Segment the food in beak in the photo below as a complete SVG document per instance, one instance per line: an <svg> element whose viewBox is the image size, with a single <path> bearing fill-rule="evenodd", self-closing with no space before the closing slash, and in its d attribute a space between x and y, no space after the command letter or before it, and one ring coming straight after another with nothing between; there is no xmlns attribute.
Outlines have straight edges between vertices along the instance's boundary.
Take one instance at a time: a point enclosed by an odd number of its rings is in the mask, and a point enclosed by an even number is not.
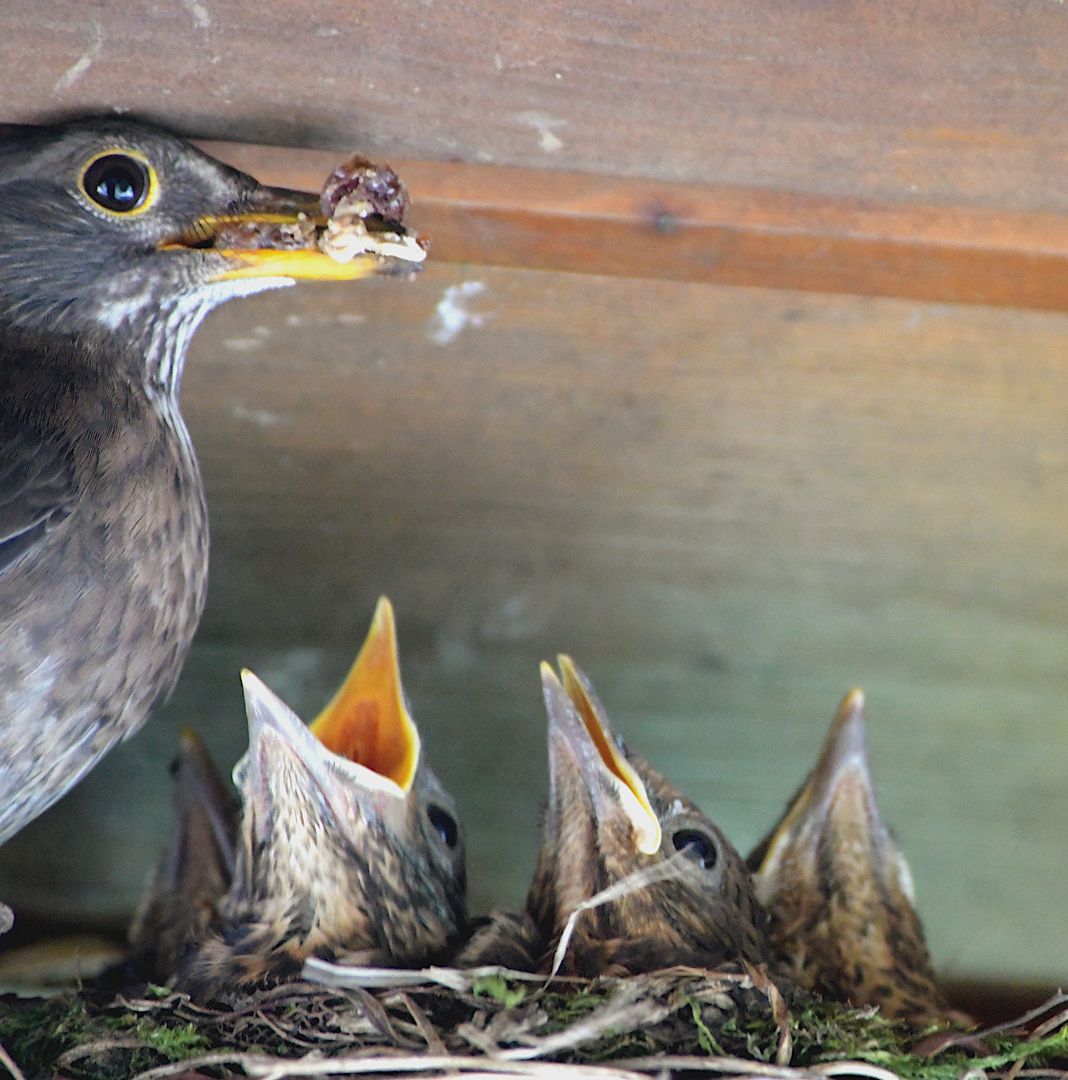
<svg viewBox="0 0 1068 1080"><path fill-rule="evenodd" d="M312 207L296 215L295 220L271 220L271 215L265 215L263 220L245 219L222 223L215 232L213 247L220 250L248 251L259 250L299 251L320 251L338 263L346 263L361 255L367 254L415 265L424 262L429 243L408 231L404 224L409 205L407 191L400 177L389 167L376 164L357 154L337 167L326 180L319 198L321 214Z"/></svg>

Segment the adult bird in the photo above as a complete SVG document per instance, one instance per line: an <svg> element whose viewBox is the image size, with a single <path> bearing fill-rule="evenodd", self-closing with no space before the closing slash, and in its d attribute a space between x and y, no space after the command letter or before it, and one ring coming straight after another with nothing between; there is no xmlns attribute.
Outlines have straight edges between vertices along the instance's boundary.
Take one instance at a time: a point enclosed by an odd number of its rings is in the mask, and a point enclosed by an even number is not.
<svg viewBox="0 0 1068 1080"><path fill-rule="evenodd" d="M761 962L765 957L763 913L755 899L743 861L723 834L698 808L624 744L614 730L588 678L567 656L560 656L561 679L544 663L541 670L548 725L550 787L543 843L523 916L495 913L460 954L462 966L497 963L520 968L551 970L560 959L560 971L584 976L636 974L679 964L713 968L732 961Z"/></svg>
<svg viewBox="0 0 1068 1080"><path fill-rule="evenodd" d="M205 935L192 927L192 946L176 965L175 984L201 997L240 987L295 979L309 955L371 965L412 966L445 959L457 945L466 920L464 844L455 804L428 766L402 690L392 607L384 597L379 603L368 637L342 688L320 716L308 727L250 671L243 672L250 747L233 771L241 802L232 880ZM168 879L178 884L184 876L177 872Z"/></svg>
<svg viewBox="0 0 1068 1080"><path fill-rule="evenodd" d="M246 228L270 230L320 217L319 196L266 187L155 127L115 117L22 131L0 142L0 843L12 836L77 782L115 742L132 734L176 680L204 605L208 558L208 531L203 489L192 446L178 407L179 384L190 336L210 309L226 299L292 283L295 278L359 278L387 265L370 255L342 265L317 251L229 250L212 242Z"/></svg>
<svg viewBox="0 0 1068 1080"><path fill-rule="evenodd" d="M950 1009L937 985L915 902L913 880L906 859L884 823L877 804L869 768L862 691L854 689L843 700L815 766L777 824L748 858L758 896L769 913L769 943L796 985L834 1000L860 1005L878 1005L883 1015L920 1027L939 1022L967 1023L969 1019Z"/></svg>

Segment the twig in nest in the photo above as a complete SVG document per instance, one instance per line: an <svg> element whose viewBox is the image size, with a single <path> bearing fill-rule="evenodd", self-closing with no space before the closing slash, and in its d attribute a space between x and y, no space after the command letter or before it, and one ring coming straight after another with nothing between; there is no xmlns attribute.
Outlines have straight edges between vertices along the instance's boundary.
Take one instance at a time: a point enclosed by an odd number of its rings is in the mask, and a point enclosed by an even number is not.
<svg viewBox="0 0 1068 1080"><path fill-rule="evenodd" d="M306 981L335 988L378 989L401 989L433 984L442 986L457 993L470 992L475 982L487 976L499 975L510 980L541 983L546 980L544 975L516 971L496 965L465 969L448 968L432 966L424 969L412 970L377 968L337 964L312 956L305 961L302 976ZM589 981L584 979L572 979L575 983Z"/></svg>
<svg viewBox="0 0 1068 1080"><path fill-rule="evenodd" d="M263 1024L276 1034L282 1041L307 1049L317 1049L316 1044L298 1036L290 1030L285 1030L261 1008L252 1013L252 1018Z"/></svg>
<svg viewBox="0 0 1068 1080"><path fill-rule="evenodd" d="M1068 1022L1068 1010L1063 1010L1036 1027L1027 1037L1026 1042L1035 1042L1056 1031ZM1023 1055L1015 1061L1003 1075L1003 1080L1016 1080L1023 1070L1028 1055ZM1043 1010L1050 1004L1047 1002Z"/></svg>
<svg viewBox="0 0 1068 1080"><path fill-rule="evenodd" d="M1028 1041L1037 1040L1043 1038L1052 1033L1068 1022L1068 1010L1064 1010L1037 1027L1028 1037Z"/></svg>
<svg viewBox="0 0 1068 1080"><path fill-rule="evenodd" d="M260 1060L277 1060L237 1052L228 1051L208 1054L157 1067L138 1074L133 1080L160 1080L188 1072L195 1072L202 1068L212 1066L236 1065L245 1068L247 1060L256 1057ZM286 1059L276 1059L281 1061Z"/></svg>
<svg viewBox="0 0 1068 1080"><path fill-rule="evenodd" d="M141 1049L151 1045L140 1038L111 1038L97 1040L79 1045L70 1049L59 1056L56 1061L57 1066L64 1068L83 1058L120 1049Z"/></svg>
<svg viewBox="0 0 1068 1080"><path fill-rule="evenodd" d="M614 998L585 1018L554 1034L532 1040L530 1046L501 1051L497 1056L502 1060L527 1060L558 1054L598 1040L610 1033L623 1034L659 1023L676 1010L665 1002L657 1002L646 996L644 984L624 983Z"/></svg>
<svg viewBox="0 0 1068 1080"><path fill-rule="evenodd" d="M508 1076L532 1077L541 1080L647 1080L648 1073L663 1074L666 1070L720 1073L721 1080L821 1080L829 1076L852 1075L877 1080L901 1080L894 1072L865 1062L847 1061L800 1069L729 1057L688 1057L654 1056L617 1063L612 1066L587 1065L477 1057L385 1057L341 1057L325 1059L313 1054L299 1061L252 1054L213 1054L140 1073L134 1080L160 1080L211 1065L239 1065L248 1076L269 1080L280 1080L284 1077L317 1077L355 1075L436 1073L458 1080L496 1080Z"/></svg>
<svg viewBox="0 0 1068 1080"><path fill-rule="evenodd" d="M556 1063L495 1061L482 1057L439 1057L417 1056L393 1057L337 1057L328 1059L312 1056L297 1060L250 1054L210 1054L145 1071L132 1080L161 1080L208 1066L233 1065L241 1067L248 1076L272 1080L293 1077L422 1073L444 1073L445 1077L462 1077L466 1080L475 1080L512 1075L544 1078L548 1080L647 1080L644 1075L606 1066L581 1066Z"/></svg>
<svg viewBox="0 0 1068 1080"><path fill-rule="evenodd" d="M368 1023L376 1029L380 1038L400 1048L411 1050L418 1049L418 1043L399 1034L382 1002L368 991L358 988L352 988L339 991Z"/></svg>
<svg viewBox="0 0 1068 1080"><path fill-rule="evenodd" d="M620 1067L641 1072L697 1071L722 1073L728 1076L767 1078L765 1080L812 1080L814 1071L773 1065L755 1060L718 1056L655 1055L646 1057L616 1061Z"/></svg>
<svg viewBox="0 0 1068 1080"><path fill-rule="evenodd" d="M651 1057L618 1061L619 1066L640 1071L696 1071L722 1073L721 1080L739 1080L743 1078L759 1078L763 1080L817 1080L824 1077L841 1075L866 1077L870 1080L902 1080L895 1073L882 1067L859 1061L841 1061L800 1068L765 1063L747 1059L711 1056L706 1057L661 1055Z"/></svg>
<svg viewBox="0 0 1068 1080"><path fill-rule="evenodd" d="M776 1064L787 1067L792 1057L792 1042L789 1011L776 985L765 972L743 961L746 970L756 988L766 996L772 1011L773 1018L779 1029L779 1036L776 1055Z"/></svg>
<svg viewBox="0 0 1068 1080"><path fill-rule="evenodd" d="M0 1062L8 1071L14 1080L25 1080L24 1075L18 1065L10 1056L0 1042ZM6 909L4 905L0 905L0 923L5 909L10 916L10 909ZM8 924L0 933L4 932L11 927Z"/></svg>
<svg viewBox="0 0 1068 1080"><path fill-rule="evenodd" d="M837 1076L841 1075L869 1077L873 1080L901 1080L896 1074L889 1070L873 1064L859 1061L842 1061L818 1064L810 1067L810 1071L823 1076Z"/></svg>
<svg viewBox="0 0 1068 1080"><path fill-rule="evenodd" d="M454 979L446 982L429 974L436 969L406 970L335 964L313 956L305 961L301 977L310 982L329 986L362 989L392 989L423 985L429 982L436 982L455 990Z"/></svg>
<svg viewBox="0 0 1068 1080"><path fill-rule="evenodd" d="M751 1080L819 1080L828 1076L847 1075L867 1077L871 1080L902 1080L896 1074L882 1067L859 1061L841 1061L800 1068L765 1063L748 1059L714 1056L684 1056L660 1055L645 1058L622 1060L616 1063L621 1067L643 1072L688 1071L713 1072L722 1074L720 1080Z"/></svg>
<svg viewBox="0 0 1068 1080"><path fill-rule="evenodd" d="M420 1034L427 1044L427 1052L433 1056L442 1057L450 1056L444 1043L424 1012L408 994L401 991L397 995L411 1016Z"/></svg>
<svg viewBox="0 0 1068 1080"><path fill-rule="evenodd" d="M1068 994L1059 991L1041 1005L1026 1012L1021 1016L1013 1020L992 1026L977 1032L958 1033L952 1032L939 1032L923 1039L912 1048L912 1053L917 1056L930 1058L951 1048L962 1046L980 1047L984 1038L1009 1030L1021 1028L1055 1008L1068 1004ZM1065 1015L1061 1013L1041 1025L1036 1031L1042 1031L1044 1035L1033 1035L1033 1037L1042 1037L1055 1029L1065 1022Z"/></svg>
<svg viewBox="0 0 1068 1080"><path fill-rule="evenodd" d="M634 872L579 904L570 914L554 955L554 961L546 983L555 977L565 957L579 917L586 911L616 900L655 883L685 875L693 870L695 864L686 856L680 853L669 859Z"/></svg>

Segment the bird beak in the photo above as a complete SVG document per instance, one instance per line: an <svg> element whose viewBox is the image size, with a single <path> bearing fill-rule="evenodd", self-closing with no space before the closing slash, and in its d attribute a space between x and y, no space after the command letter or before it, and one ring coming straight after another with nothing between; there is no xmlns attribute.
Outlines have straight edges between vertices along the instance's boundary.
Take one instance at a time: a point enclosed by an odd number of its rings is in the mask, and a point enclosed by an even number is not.
<svg viewBox="0 0 1068 1080"><path fill-rule="evenodd" d="M404 703L400 680L393 612L388 600L382 597L363 648L339 693L309 728L249 670L242 671L250 736L249 750L234 769L234 779L246 800L246 815L251 809L261 838L267 834L275 808L292 799L294 788L310 792L343 831L353 820L380 820L394 832L404 828L408 798L419 762L421 747L418 731Z"/></svg>
<svg viewBox="0 0 1068 1080"><path fill-rule="evenodd" d="M356 280L382 273L396 272L398 265L409 271L418 266L368 253L340 262L314 246L314 239L327 224L318 194L264 186L256 194L251 208L238 214L205 216L199 219L178 239L164 244L164 248L211 248L229 264L212 279L218 281L268 277L279 277L314 280ZM277 246L280 226L298 229L308 234L312 241L307 248L289 249ZM260 238L239 249L228 245L242 228Z"/></svg>
<svg viewBox="0 0 1068 1080"><path fill-rule="evenodd" d="M334 698L309 727L325 748L363 767L396 787L404 796L411 790L419 760L421 745L419 733L406 705L401 681L394 614L389 598L380 597L367 638L345 681Z"/></svg>
<svg viewBox="0 0 1068 1080"><path fill-rule="evenodd" d="M636 850L647 855L656 853L661 847L661 826L657 815L651 806L644 782L621 751L619 741L588 678L568 656L560 655L558 659L562 676L562 682L546 662L540 667L549 724L548 742L551 773L556 776L577 764L599 824L621 813L630 825Z"/></svg>
<svg viewBox="0 0 1068 1080"><path fill-rule="evenodd" d="M237 810L235 800L219 775L204 745L195 732L187 728L180 732L175 797L175 813L176 823L174 843L168 859L169 880L174 884L182 877L182 867L212 865L228 887L234 871L234 853Z"/></svg>
<svg viewBox="0 0 1068 1080"><path fill-rule="evenodd" d="M766 903L775 890L780 874L779 868L788 850L796 860L803 851L803 860L815 863L819 846L824 837L834 835L844 843L856 840L856 851L878 853L884 849L905 895L914 903L913 883L907 865L892 842L879 814L870 773L864 718L864 694L855 688L842 701L815 767L777 825L749 859L759 899Z"/></svg>
<svg viewBox="0 0 1068 1080"><path fill-rule="evenodd" d="M215 904L228 891L234 876L238 809L236 801L221 779L200 739L188 728L180 733L170 841L134 917L129 936L135 953L153 957L153 977L161 982L173 974L183 948L201 932L215 909Z"/></svg>

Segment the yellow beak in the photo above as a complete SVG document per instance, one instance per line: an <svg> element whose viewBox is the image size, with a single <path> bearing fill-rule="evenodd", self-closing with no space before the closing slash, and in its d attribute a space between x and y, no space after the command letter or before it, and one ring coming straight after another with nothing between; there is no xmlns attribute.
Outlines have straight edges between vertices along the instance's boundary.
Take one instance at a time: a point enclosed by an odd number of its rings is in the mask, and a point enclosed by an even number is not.
<svg viewBox="0 0 1068 1080"><path fill-rule="evenodd" d="M393 608L389 600L383 596L379 601L367 638L344 683L330 703L310 726L312 732L326 748L391 780L405 792L410 790L418 764L420 749L420 736L406 706L401 683Z"/></svg>

